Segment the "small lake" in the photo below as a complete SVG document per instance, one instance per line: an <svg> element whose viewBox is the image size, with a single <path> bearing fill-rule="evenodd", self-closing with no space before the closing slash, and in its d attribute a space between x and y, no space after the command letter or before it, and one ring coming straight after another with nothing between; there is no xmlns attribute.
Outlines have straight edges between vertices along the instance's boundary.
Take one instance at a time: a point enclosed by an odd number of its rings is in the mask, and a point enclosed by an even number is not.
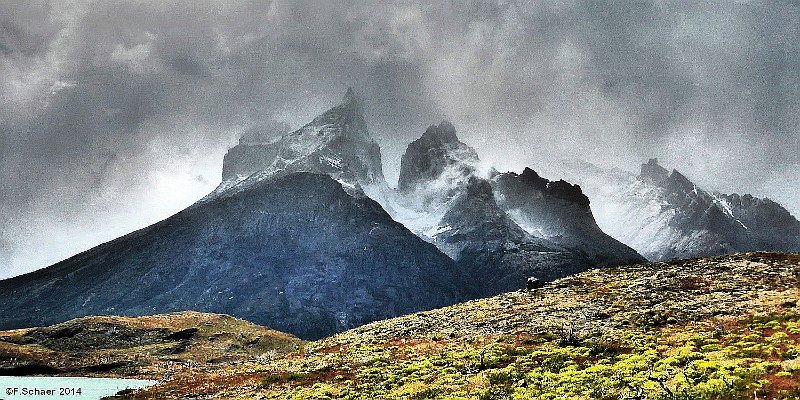
<svg viewBox="0 0 800 400"><path fill-rule="evenodd" d="M124 389L136 389L154 385L157 381L129 379L98 378L64 377L14 377L0 376L0 400L24 399L29 400L94 400L113 395Z"/></svg>

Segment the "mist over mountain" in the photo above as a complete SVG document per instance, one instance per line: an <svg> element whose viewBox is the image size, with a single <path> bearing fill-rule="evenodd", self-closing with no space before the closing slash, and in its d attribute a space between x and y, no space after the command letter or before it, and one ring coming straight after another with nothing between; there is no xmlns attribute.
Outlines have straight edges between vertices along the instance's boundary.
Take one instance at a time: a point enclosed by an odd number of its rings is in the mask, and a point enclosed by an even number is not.
<svg viewBox="0 0 800 400"><path fill-rule="evenodd" d="M213 193L170 218L77 255L45 269L0 282L2 328L48 324L79 316L95 314L136 315L185 310L202 310L229 314L270 325L305 338L318 338L375 320L448 305L472 296L469 280L451 259L395 221L360 189L360 184L383 182L379 152L367 131L358 101L350 90L342 102L299 130L287 134L268 151L259 154L258 171L242 172L253 163L250 159L226 158L226 170L236 172Z"/></svg>
<svg viewBox="0 0 800 400"><path fill-rule="evenodd" d="M352 88L348 88L340 104L315 118L298 130L283 135L272 143L250 143L243 141L228 151L223 161L223 181L215 191L217 193L228 190L235 186L238 190L264 178L301 171L328 175L350 186L364 185L385 184L379 145L370 137L363 114L362 100L358 98Z"/></svg>
<svg viewBox="0 0 800 400"><path fill-rule="evenodd" d="M603 167L630 168L655 155L710 190L744 192L778 201L796 215L800 212L798 101L800 97L800 41L796 41L800 11L796 1L577 1L565 2L483 1L450 2L396 1L339 1L204 0L179 2L109 0L101 2L71 1L0 1L0 175L3 185L0 195L0 277L28 272L172 215L214 189L221 182L220 160L239 137L265 144L305 124L340 98L346 86L354 86L367 100L365 114L373 139L381 145L388 183L396 184L402 153L429 125L446 118L458 126L459 137L498 169L517 171L559 158L581 158ZM290 129L261 129L274 121L286 121Z"/></svg>
<svg viewBox="0 0 800 400"><path fill-rule="evenodd" d="M588 200L578 187L563 181L549 182L527 168L522 175L482 170L476 151L459 140L449 121L429 127L421 138L411 143L401 165L401 187L392 190L385 182L378 145L372 140L363 117L363 103L350 88L341 103L313 119L310 123L269 143L244 139L227 153L223 165L225 179L214 192L170 218L77 255L45 269L0 282L5 301L0 306L6 328L46 324L90 314L150 314L191 309L236 315L307 338L321 337L368 322L522 288L529 277L550 280L597 267L644 261L635 251L605 235L594 222Z"/></svg>
<svg viewBox="0 0 800 400"><path fill-rule="evenodd" d="M767 198L758 198L748 194L727 194L705 190L677 170L669 170L660 165L658 159L652 159L641 165L640 173L635 174L620 170L600 168L588 163L577 161L559 163L553 168L581 185L593 199L593 210L600 226L611 235L630 246L652 261L657 261L751 251L767 251L800 252L800 221L781 205Z"/></svg>
<svg viewBox="0 0 800 400"><path fill-rule="evenodd" d="M563 181L552 182L541 178L527 167L521 176L514 173L501 173L481 162L475 150L459 140L454 125L447 120L426 129L420 138L410 143L402 158L397 190L380 199L392 216L450 256L475 278L481 296L492 295L517 288L528 277L550 280L595 267L644 261L636 252L602 232L594 221L588 199L578 187Z"/></svg>
<svg viewBox="0 0 800 400"><path fill-rule="evenodd" d="M500 174L481 161L475 149L460 141L454 125L448 121L429 126L419 138L410 143L401 159L397 188L392 190L385 180L379 149L370 136L363 117L364 102L349 88L340 105L319 116L302 128L266 144L243 141L228 151L223 164L223 183L203 201L236 192L268 177L299 171L320 173L335 177L347 190L373 198L395 219L425 240L435 245L459 264L466 277L462 284L468 292L483 296L520 288L527 277L554 279L593 267L643 261L636 252L603 233L594 222L588 200L578 187L565 182L530 181L531 170L527 168L521 177L511 173Z"/></svg>

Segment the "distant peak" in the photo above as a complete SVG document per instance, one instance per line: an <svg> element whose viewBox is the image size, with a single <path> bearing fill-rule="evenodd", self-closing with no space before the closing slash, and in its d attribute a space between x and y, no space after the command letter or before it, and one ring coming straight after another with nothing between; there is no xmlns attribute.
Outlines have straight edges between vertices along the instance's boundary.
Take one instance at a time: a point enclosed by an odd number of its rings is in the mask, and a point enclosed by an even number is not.
<svg viewBox="0 0 800 400"><path fill-rule="evenodd" d="M656 182L664 181L669 175L669 171L660 165L657 158L650 158L646 164L642 164L641 169L640 176L639 174L640 179Z"/></svg>
<svg viewBox="0 0 800 400"><path fill-rule="evenodd" d="M540 179L540 176L534 170L529 167L525 167L521 175L522 178L529 180L536 180Z"/></svg>
<svg viewBox="0 0 800 400"><path fill-rule="evenodd" d="M579 185L570 183L562 179L557 181L552 181L548 183L547 188L548 192L553 196L579 204L586 207L590 206L590 200L582 191L581 187Z"/></svg>
<svg viewBox="0 0 800 400"><path fill-rule="evenodd" d="M443 176L449 182L461 182L476 172L476 168L480 161L475 150L458 140L453 124L445 120L438 124L429 126L422 136L409 144L401 159L401 166L398 184L398 188L404 191L415 189L420 182L428 182L436 180Z"/></svg>
<svg viewBox="0 0 800 400"><path fill-rule="evenodd" d="M343 99L343 103L347 103L356 99L356 95L354 90L352 87L348 87L346 91L345 95Z"/></svg>
<svg viewBox="0 0 800 400"><path fill-rule="evenodd" d="M342 100L341 106L348 108L351 108L357 110L361 110L363 106L363 99L357 95L355 91L352 87L348 87L348 88Z"/></svg>
<svg viewBox="0 0 800 400"><path fill-rule="evenodd" d="M539 174L529 167L525 167L521 175L519 176L521 180L530 184L540 189L545 189L550 180L541 177Z"/></svg>
<svg viewBox="0 0 800 400"><path fill-rule="evenodd" d="M642 164L639 179L645 182L657 185L664 188L674 191L686 192L695 190L695 185L685 176L675 169L669 170L658 164L658 158L650 158L647 163Z"/></svg>
<svg viewBox="0 0 800 400"><path fill-rule="evenodd" d="M315 118L309 125L334 124L341 124L348 121L353 122L360 127L354 130L358 133L366 133L366 124L363 118L363 100L350 86L342 99L341 103L323 113Z"/></svg>
<svg viewBox="0 0 800 400"><path fill-rule="evenodd" d="M430 125L422 136L423 140L441 143L458 143L459 140L456 134L456 130L454 126L451 122L445 120L437 125Z"/></svg>

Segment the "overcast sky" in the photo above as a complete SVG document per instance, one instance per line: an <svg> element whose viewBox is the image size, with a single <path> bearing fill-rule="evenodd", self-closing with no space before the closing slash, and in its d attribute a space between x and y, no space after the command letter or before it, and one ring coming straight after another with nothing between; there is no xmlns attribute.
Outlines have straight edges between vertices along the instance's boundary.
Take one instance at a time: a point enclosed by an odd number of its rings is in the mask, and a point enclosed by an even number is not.
<svg viewBox="0 0 800 400"><path fill-rule="evenodd" d="M581 158L600 165L635 170L646 158L658 156L666 167L678 169L708 189L770 196L800 216L800 3L796 1L440 1L434 2L400 1L152 1L0 0L0 278L39 268L170 215L205 195L220 181L222 156L244 131L283 122L295 129L339 100L349 85L367 99L367 121L384 154L386 174L393 186L402 150L429 125L446 117L455 123L462 140L474 146L485 160L510 170L559 158Z"/></svg>

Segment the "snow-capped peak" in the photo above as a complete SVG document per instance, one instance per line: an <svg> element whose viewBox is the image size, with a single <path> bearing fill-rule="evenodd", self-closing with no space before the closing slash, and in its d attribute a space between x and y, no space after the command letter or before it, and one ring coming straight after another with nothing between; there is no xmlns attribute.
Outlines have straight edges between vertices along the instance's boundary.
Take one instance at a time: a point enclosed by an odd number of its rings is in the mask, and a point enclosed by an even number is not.
<svg viewBox="0 0 800 400"><path fill-rule="evenodd" d="M329 175L340 181L357 186L384 184L379 146L371 139L363 114L363 102L352 88L348 88L341 103L316 117L309 123L299 129L284 135L278 140L267 144L251 145L241 143L230 150L224 160L225 179L210 197L215 197L224 192L234 191L276 175L297 172L313 172Z"/></svg>

